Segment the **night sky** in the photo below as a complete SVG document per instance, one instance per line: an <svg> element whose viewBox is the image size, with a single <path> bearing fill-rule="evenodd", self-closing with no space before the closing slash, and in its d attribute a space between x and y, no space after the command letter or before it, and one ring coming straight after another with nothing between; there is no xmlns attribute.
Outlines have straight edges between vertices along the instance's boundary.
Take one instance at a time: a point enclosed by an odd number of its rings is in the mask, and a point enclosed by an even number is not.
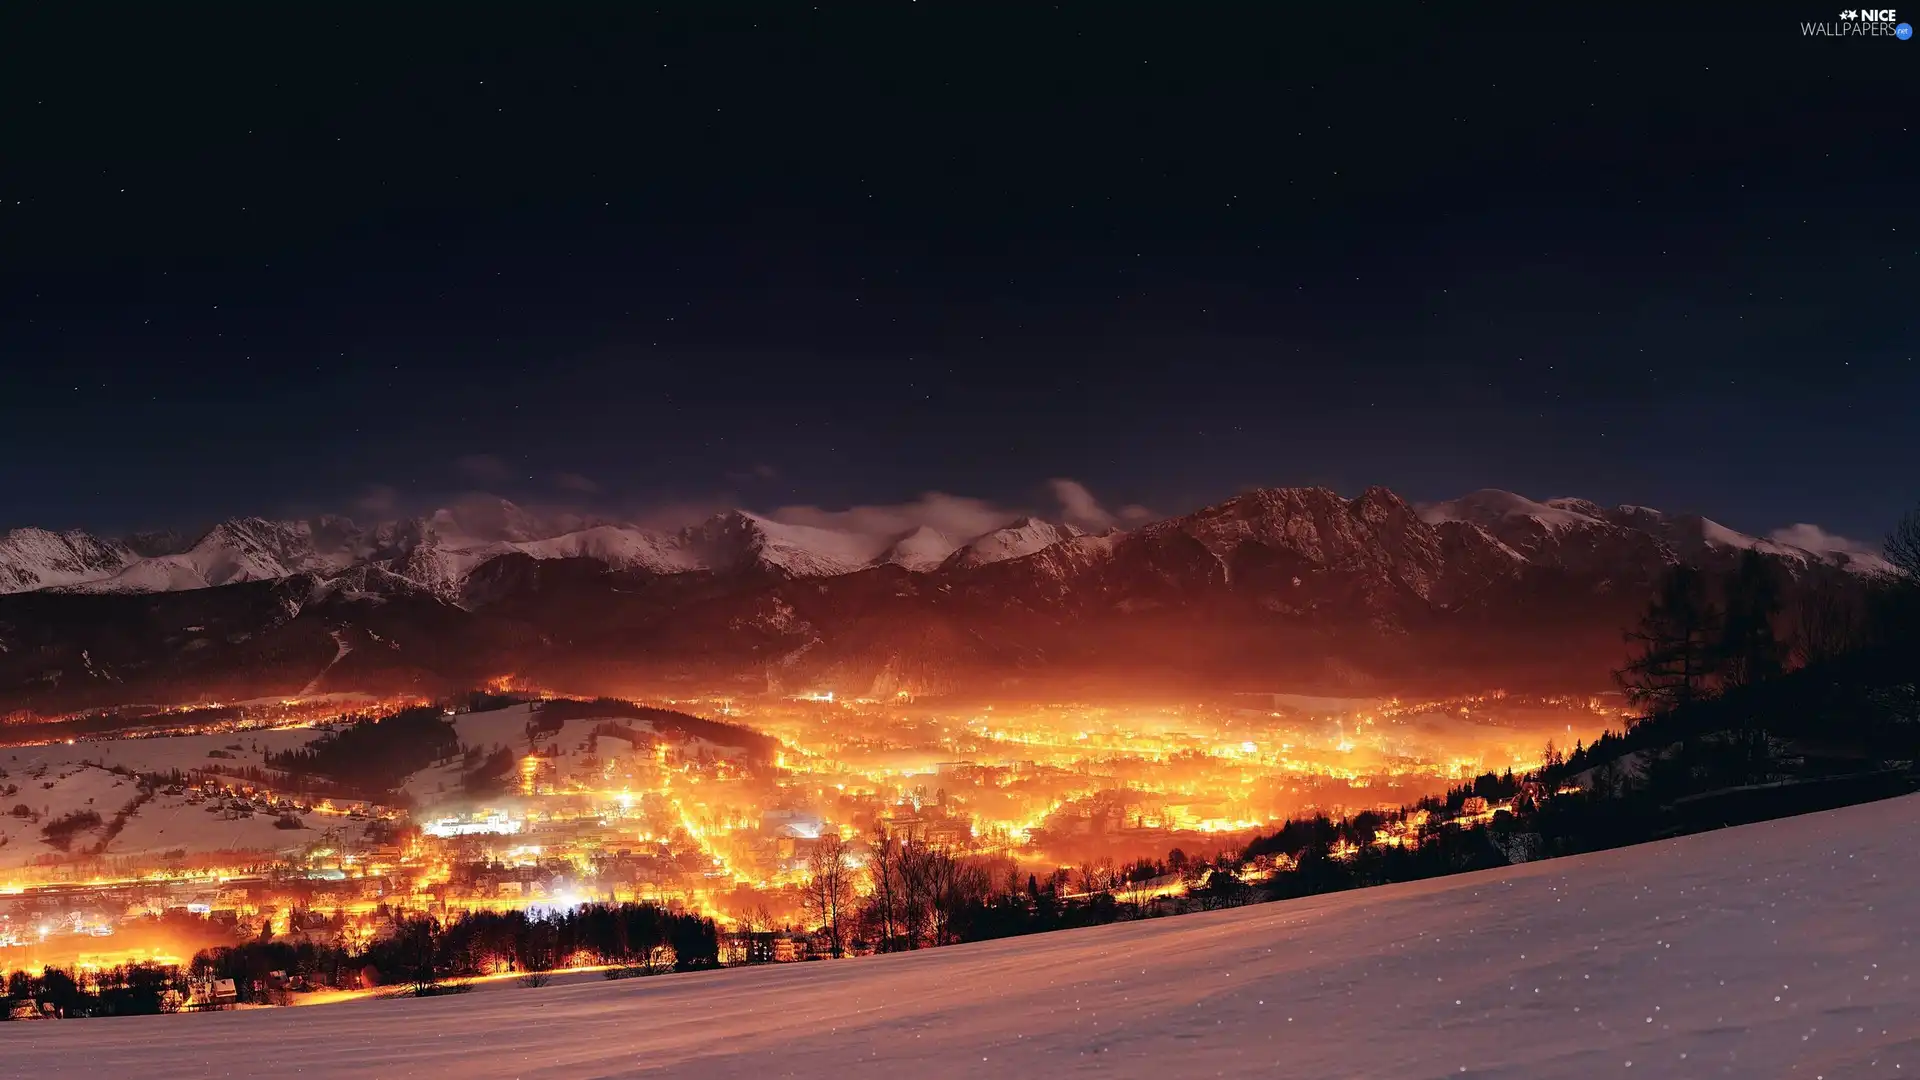
<svg viewBox="0 0 1920 1080"><path fill-rule="evenodd" d="M0 89L0 526L183 527L232 513L397 512L473 490L636 517L733 502L756 508L902 503L934 490L1047 511L1049 478L1074 477L1105 503L1181 511L1258 484L1387 485L1417 500L1488 486L1700 512L1751 532L1803 521L1871 540L1920 494L1920 372L1911 297L1920 278L1918 41L1805 39L1797 24L1839 11L1679 8L1647 20L1587 7L1448 12L1374 4L1280 18L1299 5L986 5L923 0L712 15L721 5L617 5L571 20L525 4L407 24L376 8L291 19L279 4L196 23L170 8L59 25L7 17Z"/></svg>

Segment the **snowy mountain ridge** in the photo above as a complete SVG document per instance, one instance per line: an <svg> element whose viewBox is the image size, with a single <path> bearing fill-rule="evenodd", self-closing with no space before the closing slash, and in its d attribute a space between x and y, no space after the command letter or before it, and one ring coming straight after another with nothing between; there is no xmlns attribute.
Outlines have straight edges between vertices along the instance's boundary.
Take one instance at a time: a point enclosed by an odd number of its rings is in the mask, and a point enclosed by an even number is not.
<svg viewBox="0 0 1920 1080"><path fill-rule="evenodd" d="M1055 524L1027 516L974 539L954 551L942 564L951 568L964 570L1033 554L1043 549L1083 535L1084 531L1070 524Z"/></svg>
<svg viewBox="0 0 1920 1080"><path fill-rule="evenodd" d="M925 571L935 569L958 549L956 543L943 533L929 526L922 525L897 537L873 561L879 564L897 565L912 571Z"/></svg>
<svg viewBox="0 0 1920 1080"><path fill-rule="evenodd" d="M123 542L101 539L78 530L61 533L30 527L15 529L0 537L0 592L21 592L94 580L116 573L141 557Z"/></svg>
<svg viewBox="0 0 1920 1080"><path fill-rule="evenodd" d="M673 532L578 518L546 520L505 500L474 500L426 516L362 526L338 516L278 521L252 516L221 522L189 544L163 533L111 540L83 532L20 528L0 536L0 592L150 593L184 591L305 574L324 579L369 566L452 601L475 568L516 552L536 560L585 559L621 571L771 575L777 578L831 578L878 566L896 566L914 573L963 573L1031 556L1088 535L1075 525L1022 517L977 536L952 537L925 525L890 537L791 523L745 511L729 511ZM1097 550L1110 553L1129 535L1150 546L1189 542L1210 553L1222 578L1231 574L1231 554L1246 542L1276 545L1328 566L1374 566L1426 596L1457 566L1477 567L1479 577L1523 564L1587 573L1715 560L1752 549L1792 564L1872 574L1890 569L1877 554L1855 547L1813 547L1784 542L1812 526L1797 526L1770 539L1747 535L1697 515L1670 515L1633 504L1607 508L1577 497L1537 500L1490 488L1442 502L1413 506L1385 488L1371 488L1352 500L1320 488L1257 489L1198 511L1112 535Z"/></svg>
<svg viewBox="0 0 1920 1080"><path fill-rule="evenodd" d="M85 593L143 593L184 591L310 574L323 579L370 566L451 599L472 570L495 558L519 552L537 560L588 559L615 569L667 574L703 571L802 577L836 576L879 565L896 565L918 573L933 570L961 550L962 544L925 525L894 537L878 537L780 521L744 511L730 511L673 532L611 522L545 521L503 500L475 511L470 507L363 527L339 516L280 521L251 517L222 521L189 545L159 533L123 540L101 538L85 532L20 528L0 537L0 593L52 590ZM1024 518L979 537L967 537L966 565L975 566L1027 554L1081 532L1073 527Z"/></svg>
<svg viewBox="0 0 1920 1080"><path fill-rule="evenodd" d="M1350 498L1325 488L1256 489L1179 517L1092 536L1071 525L1022 518L961 542L930 528L865 533L734 510L673 532L605 522L530 525L505 505L450 520L422 517L363 528L341 519L225 522L175 553L142 556L126 543L22 529L0 541L8 588L0 597L0 702L50 713L109 702L285 693L319 680L325 689L376 692L427 685L467 687L509 671L569 685L836 686L871 694L940 693L1007 682L1110 687L1260 685L1285 677L1343 689L1413 679L1459 686L1599 686L1619 663L1620 637L1670 567L1684 563L1720 575L1755 553L1777 570L1788 604L1817 590L1861 603L1864 572L1884 563L1809 525L1761 541L1697 517L1485 491L1422 509L1380 486ZM339 664L340 634L357 647Z"/></svg>
<svg viewBox="0 0 1920 1080"><path fill-rule="evenodd" d="M1536 501L1500 489L1482 489L1452 500L1418 506L1420 519L1435 525L1451 522L1473 524L1529 559L1559 562L1560 550L1576 537L1588 543L1624 540L1635 536L1651 538L1671 549L1676 558L1693 561L1707 554L1752 550L1805 565L1821 564L1866 574L1890 572L1891 568L1878 554L1862 549L1831 548L1819 550L1741 533L1697 514L1669 515L1649 507L1626 504L1606 509L1589 500L1565 497Z"/></svg>

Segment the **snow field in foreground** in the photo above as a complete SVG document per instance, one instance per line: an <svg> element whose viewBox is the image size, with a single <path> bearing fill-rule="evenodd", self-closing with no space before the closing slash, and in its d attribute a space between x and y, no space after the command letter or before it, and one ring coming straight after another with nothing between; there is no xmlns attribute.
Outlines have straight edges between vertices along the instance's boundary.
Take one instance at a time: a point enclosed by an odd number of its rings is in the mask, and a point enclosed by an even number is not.
<svg viewBox="0 0 1920 1080"><path fill-rule="evenodd" d="M1918 796L1571 859L1299 901L876 958L492 992L421 1000L364 1000L317 1008L13 1025L0 1031L0 1076L139 1076L155 1080L230 1075L433 1078L675 1076L714 1078L867 1077L913 1080L990 1076L1098 1076L1112 1080L1200 1077L1895 1077L1920 1071L1920 951L1914 949L1920 870L1907 852L1920 821Z"/></svg>

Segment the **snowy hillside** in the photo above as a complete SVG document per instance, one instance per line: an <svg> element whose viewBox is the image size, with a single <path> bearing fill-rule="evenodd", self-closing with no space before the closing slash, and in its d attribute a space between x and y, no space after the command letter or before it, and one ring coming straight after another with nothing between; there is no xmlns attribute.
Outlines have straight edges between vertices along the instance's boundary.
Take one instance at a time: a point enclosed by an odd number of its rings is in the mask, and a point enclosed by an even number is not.
<svg viewBox="0 0 1920 1080"><path fill-rule="evenodd" d="M352 565L352 556L344 551L323 553L316 544L314 529L309 522L276 522L246 517L218 525L186 552L138 559L111 576L70 586L74 591L157 592L205 588L236 582L273 580L304 572L337 572Z"/></svg>
<svg viewBox="0 0 1920 1080"><path fill-rule="evenodd" d="M787 523L742 511L728 512L674 532L568 518L544 521L504 500L470 500L457 509L365 527L335 516L285 522L246 517L221 523L188 545L167 536L108 541L85 533L19 529L0 539L0 594L50 589L89 593L179 592L307 574L326 579L350 573L332 592L361 593L373 567L447 600L457 600L467 577L485 562L517 552L539 560L588 559L615 569L667 574L693 571L770 574L781 577L826 577L891 563L916 572L933 571L955 555L959 541L925 525L893 537ZM1080 533L1071 527L1024 519L973 540L958 559L969 568L1024 555Z"/></svg>
<svg viewBox="0 0 1920 1080"><path fill-rule="evenodd" d="M1574 499L1557 499L1542 503L1500 489L1482 489L1455 499L1420 507L1421 517L1430 523L1445 521L1466 521L1491 527L1516 519L1527 519L1549 529L1563 529L1597 524L1601 512L1597 505Z"/></svg>
<svg viewBox="0 0 1920 1080"><path fill-rule="evenodd" d="M1586 564L1590 550L1597 549L1617 555L1639 540L1659 544L1669 560L1699 561L1753 549L1790 562L1831 566L1861 573L1884 573L1890 568L1880 556L1866 549L1810 548L1745 534L1698 515L1670 515L1647 507L1630 505L1605 508L1585 499L1557 498L1540 502L1500 489L1482 489L1461 497L1420 507L1420 517L1428 523L1461 522L1481 526L1497 539L1538 562Z"/></svg>
<svg viewBox="0 0 1920 1080"><path fill-rule="evenodd" d="M1920 1070L1920 945L1905 898L1920 884L1904 842L1920 824L1920 798L1906 798L1565 860L1296 901L865 959L480 993L423 1000L364 1000L315 1008L25 1025L8 1033L7 1066L19 1074L201 1078L222 1044L271 1047L277 1073L313 1077L475 1078L676 1075L728 1078L1095 1076L1116 1080L1180 1077L1468 1077L1491 1080L1609 1076L1883 1078Z"/></svg>
<svg viewBox="0 0 1920 1080"><path fill-rule="evenodd" d="M1025 556L1066 540L1083 535L1083 531L1072 525L1056 524L1029 517L1025 517L973 540L956 551L945 563L949 568L968 569Z"/></svg>
<svg viewBox="0 0 1920 1080"><path fill-rule="evenodd" d="M100 539L79 531L58 533L36 528L19 528L0 536L0 592L27 591L94 580L114 574L139 557L124 544Z"/></svg>
<svg viewBox="0 0 1920 1080"><path fill-rule="evenodd" d="M593 733L607 724L659 740L692 757L703 752L715 758L741 758L745 749L675 732L662 732L652 720L610 715L570 717L542 733L543 777L562 788L572 785L591 787L606 784L606 764L620 755L620 741L602 742ZM452 723L462 746L488 751L525 746L528 722L537 715L525 704L495 710L460 714ZM458 758L442 766L426 768L409 776L401 788L413 801L416 816L425 815L442 806L468 807L472 804L461 783L466 769Z"/></svg>
<svg viewBox="0 0 1920 1080"><path fill-rule="evenodd" d="M597 560L617 569L637 568L659 573L671 573L701 568L699 558L675 537L632 527L603 525L546 539L516 544L514 548L537 559L564 558L587 558Z"/></svg>
<svg viewBox="0 0 1920 1080"><path fill-rule="evenodd" d="M719 571L764 570L799 577L831 576L862 568L880 552L872 537L810 526L786 524L743 511L731 511L682 532L682 542L696 553L702 567Z"/></svg>
<svg viewBox="0 0 1920 1080"><path fill-rule="evenodd" d="M105 837L103 825L140 793L134 774L190 773L214 768L236 779L252 769L273 773L268 756L304 747L333 730L325 726L236 732L62 742L0 748L0 881L8 870L96 849L107 857L221 851L293 852L314 842L322 830L342 824L338 816L292 813L302 823L300 830L275 826L280 811L247 806L247 813L228 813L235 805L205 800L187 791L158 790L137 804L117 833ZM607 723L654 738L689 756L739 758L750 753L744 746L663 728L653 720L603 714L568 718L541 736L554 783L588 783L603 776L608 748L595 749L594 731ZM532 708L523 704L490 711L460 714L452 723L461 745L485 751L525 745ZM466 765L459 758L409 774L400 786L421 813L446 803L464 803ZM47 843L42 830L49 822L91 810L104 822L79 832L65 853Z"/></svg>
<svg viewBox="0 0 1920 1080"><path fill-rule="evenodd" d="M518 543L541 539L569 530L561 523L547 521L505 499L476 497L463 500L454 506L435 510L425 522L456 546L472 546L477 543L494 542Z"/></svg>
<svg viewBox="0 0 1920 1080"><path fill-rule="evenodd" d="M263 766L265 754L301 746L323 733L318 729L308 729L103 741L0 748L0 790L16 789L0 806L0 871L27 866L60 854L43 840L43 826L71 814L92 811L105 821L137 799L137 783L110 766L145 773L202 769L214 764L233 769ZM326 822L302 820L303 829L276 828L273 813L221 813L221 804L198 801L178 792L159 791L142 800L121 829L109 839L100 826L75 834L71 852L89 851L104 841L104 856L153 855L169 850L191 853L243 850L283 853L311 842Z"/></svg>
<svg viewBox="0 0 1920 1080"><path fill-rule="evenodd" d="M923 525L897 538L873 561L877 564L897 565L909 570L918 572L934 570L956 550L955 542L939 531Z"/></svg>

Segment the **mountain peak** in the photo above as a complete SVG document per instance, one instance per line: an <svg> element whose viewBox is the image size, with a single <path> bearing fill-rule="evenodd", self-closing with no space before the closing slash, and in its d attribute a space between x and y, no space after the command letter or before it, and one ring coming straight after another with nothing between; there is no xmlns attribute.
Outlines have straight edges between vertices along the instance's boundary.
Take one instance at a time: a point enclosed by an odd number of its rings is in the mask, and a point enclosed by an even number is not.
<svg viewBox="0 0 1920 1080"><path fill-rule="evenodd" d="M1397 518L1411 518L1418 517L1413 507L1398 494L1383 486L1375 485L1367 487L1350 505L1353 512L1371 522L1378 523Z"/></svg>
<svg viewBox="0 0 1920 1080"><path fill-rule="evenodd" d="M472 496L436 510L427 519L440 534L451 539L475 543L496 542L524 542L548 538L560 530L507 499L489 496Z"/></svg>
<svg viewBox="0 0 1920 1080"><path fill-rule="evenodd" d="M880 545L869 537L812 526L790 524L741 510L730 510L682 531L683 540L705 566L717 570L757 569L791 577L816 577L843 574L864 566L876 557Z"/></svg>
<svg viewBox="0 0 1920 1080"><path fill-rule="evenodd" d="M1561 528L1600 524L1600 517L1587 509L1599 510L1597 506L1584 500L1562 498L1540 503L1506 490L1485 487L1454 499L1422 506L1419 515L1431 525L1446 521L1471 522L1492 528L1516 520L1529 520L1547 528Z"/></svg>
<svg viewBox="0 0 1920 1080"><path fill-rule="evenodd" d="M192 536L170 529L166 530L148 530L130 533L119 541L137 556L146 557L179 554L189 549L199 534Z"/></svg>
<svg viewBox="0 0 1920 1080"><path fill-rule="evenodd" d="M74 584L114 573L136 559L137 555L123 544L102 540L80 531L56 533L40 528L15 528L0 538L0 593L25 591Z"/></svg>
<svg viewBox="0 0 1920 1080"><path fill-rule="evenodd" d="M1026 556L1058 543L1084 535L1084 531L1070 524L1053 523L1028 515L978 537L954 551L944 564L945 568L964 570Z"/></svg>
<svg viewBox="0 0 1920 1080"><path fill-rule="evenodd" d="M927 525L922 524L895 537L884 551L872 561L877 565L897 565L911 571L928 571L937 567L955 552L957 544L943 533Z"/></svg>

